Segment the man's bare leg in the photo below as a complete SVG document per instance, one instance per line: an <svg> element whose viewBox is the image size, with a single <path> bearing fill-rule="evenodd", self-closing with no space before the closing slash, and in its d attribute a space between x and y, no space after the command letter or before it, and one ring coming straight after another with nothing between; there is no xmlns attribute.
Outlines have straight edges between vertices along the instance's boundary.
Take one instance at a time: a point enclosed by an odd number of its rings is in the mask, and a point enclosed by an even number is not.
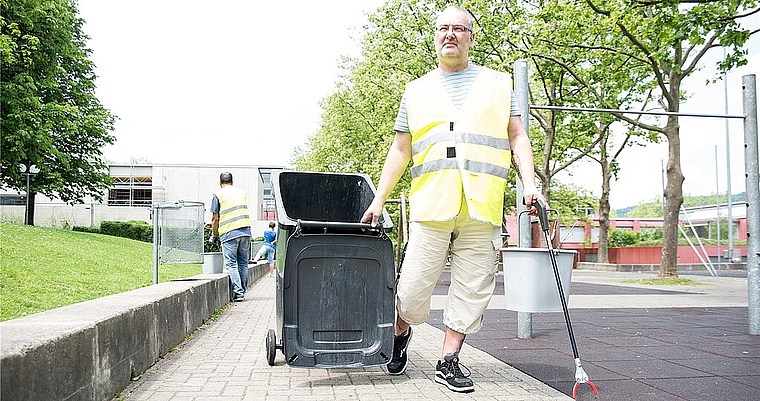
<svg viewBox="0 0 760 401"><path fill-rule="evenodd" d="M447 327L446 328L441 358L442 360L447 355L458 355L461 349L466 336L465 334L456 331Z"/></svg>

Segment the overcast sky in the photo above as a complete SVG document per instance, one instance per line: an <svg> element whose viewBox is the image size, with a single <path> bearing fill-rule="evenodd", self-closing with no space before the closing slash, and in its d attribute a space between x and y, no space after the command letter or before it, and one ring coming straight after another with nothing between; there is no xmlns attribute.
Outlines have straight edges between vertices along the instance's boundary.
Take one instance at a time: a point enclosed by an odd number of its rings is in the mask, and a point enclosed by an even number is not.
<svg viewBox="0 0 760 401"><path fill-rule="evenodd" d="M318 103L332 92L339 75L339 57L359 54L358 39L367 14L382 4L383 0L351 0L255 2L247 0L198 1L194 0L79 0L79 9L97 70L97 95L103 105L120 118L115 125L116 144L103 149L107 160L121 164L136 159L162 164L249 164L288 165L294 149L318 129L321 110ZM708 194L726 190L726 128L723 119L681 119L682 155L685 194ZM662 185L661 166L667 159L667 146L649 146L645 149L628 149L621 159L621 178L612 185L612 208L621 208L660 197ZM715 73L711 63L699 77L689 78L690 100L681 107L683 111L724 115L723 83L704 85L704 81ZM760 72L759 39L757 34L749 47L751 64L729 74L728 115L742 115L741 75ZM732 194L744 191L743 129L740 119L729 122L731 160ZM599 195L598 167L585 162L561 177L562 182L574 182Z"/></svg>
<svg viewBox="0 0 760 401"><path fill-rule="evenodd" d="M358 53L357 34L366 20L364 11L382 3L378 0L282 1L218 0L214 1L180 0L79 0L80 15L86 22L84 30L91 39L88 44L96 67L97 96L106 107L120 118L115 126L116 144L105 149L105 158L117 162L127 162L132 158L142 158L154 163L288 164L293 149L317 129L321 110L318 102L331 92L338 77L339 57Z"/></svg>

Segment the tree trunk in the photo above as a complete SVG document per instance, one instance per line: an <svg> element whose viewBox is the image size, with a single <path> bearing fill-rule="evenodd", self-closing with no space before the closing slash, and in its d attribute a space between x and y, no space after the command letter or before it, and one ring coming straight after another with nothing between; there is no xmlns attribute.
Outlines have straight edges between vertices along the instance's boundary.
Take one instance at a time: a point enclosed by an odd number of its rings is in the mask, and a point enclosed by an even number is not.
<svg viewBox="0 0 760 401"><path fill-rule="evenodd" d="M669 116L665 129L669 150L666 171L667 180L664 195L665 199L661 263L658 277L678 277L677 268L677 243L679 231L679 214L683 199L682 185L684 180L680 160L680 145L678 116Z"/></svg>
<svg viewBox="0 0 760 401"><path fill-rule="evenodd" d="M597 263L609 263L608 248L607 242L609 229L609 222L610 206L609 202L611 171L609 162L606 157L602 157L600 162L602 169L602 192L599 201L599 214L598 218L599 224L599 233L597 259Z"/></svg>

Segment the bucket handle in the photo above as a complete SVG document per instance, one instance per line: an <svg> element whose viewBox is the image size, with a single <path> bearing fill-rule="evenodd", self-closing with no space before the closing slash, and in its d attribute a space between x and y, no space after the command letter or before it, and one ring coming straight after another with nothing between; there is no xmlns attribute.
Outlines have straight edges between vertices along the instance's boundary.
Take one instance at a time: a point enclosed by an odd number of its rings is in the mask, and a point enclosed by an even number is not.
<svg viewBox="0 0 760 401"><path fill-rule="evenodd" d="M549 230L550 236L550 240L553 241L557 232L559 231L560 215L558 209L554 209L546 208L546 220L540 218L540 216L537 216L542 227L540 228L544 229L545 228ZM548 215L550 211L556 215L556 219L553 224L553 229L551 226L552 224L549 220ZM528 209L523 211L518 214L518 223L523 214L529 214L534 210ZM521 230L518 229L518 244L521 244L520 238Z"/></svg>

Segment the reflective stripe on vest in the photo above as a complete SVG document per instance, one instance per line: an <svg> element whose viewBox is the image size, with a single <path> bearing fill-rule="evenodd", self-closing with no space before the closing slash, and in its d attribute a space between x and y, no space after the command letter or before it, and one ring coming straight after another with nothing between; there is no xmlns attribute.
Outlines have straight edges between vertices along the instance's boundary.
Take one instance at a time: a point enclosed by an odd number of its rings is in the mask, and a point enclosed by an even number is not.
<svg viewBox="0 0 760 401"><path fill-rule="evenodd" d="M219 222L219 234L222 235L234 229L245 227L251 226L248 210L248 204L246 192L232 186L225 186L216 193L220 203Z"/></svg>
<svg viewBox="0 0 760 401"><path fill-rule="evenodd" d="M461 199L465 199L471 218L500 226L503 219L503 199L511 158L508 135L511 93L511 80L508 75L483 68L474 83L461 109L456 109L445 92L436 71L406 85L407 115L412 141L412 158L414 165L411 170L410 221L441 221L456 218L461 208Z"/></svg>

